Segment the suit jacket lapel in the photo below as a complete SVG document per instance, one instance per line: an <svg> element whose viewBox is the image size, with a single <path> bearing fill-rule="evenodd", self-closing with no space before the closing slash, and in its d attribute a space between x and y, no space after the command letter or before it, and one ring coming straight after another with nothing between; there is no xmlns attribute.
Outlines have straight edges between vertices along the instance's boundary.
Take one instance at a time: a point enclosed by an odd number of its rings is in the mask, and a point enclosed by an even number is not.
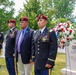
<svg viewBox="0 0 76 75"><path fill-rule="evenodd" d="M16 40L18 41L16 41L18 44L20 33L21 35L21 31L22 30L18 31L17 35L17 39Z"/></svg>
<svg viewBox="0 0 76 75"><path fill-rule="evenodd" d="M18 43L19 37L21 33L21 31L18 31L17 34L16 40L15 49L18 50L17 47L18 49Z"/></svg>
<svg viewBox="0 0 76 75"><path fill-rule="evenodd" d="M27 29L22 40L22 42L25 41L29 33L29 28L27 28Z"/></svg>

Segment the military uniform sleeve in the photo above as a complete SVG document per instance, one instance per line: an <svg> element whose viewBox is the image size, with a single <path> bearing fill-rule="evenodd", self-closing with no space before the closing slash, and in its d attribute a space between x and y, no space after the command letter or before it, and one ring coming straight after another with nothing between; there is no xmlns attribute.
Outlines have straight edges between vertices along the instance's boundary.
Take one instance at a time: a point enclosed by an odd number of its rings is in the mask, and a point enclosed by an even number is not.
<svg viewBox="0 0 76 75"><path fill-rule="evenodd" d="M56 35L54 31L52 31L51 33L50 31L49 37L50 41L50 45L49 56L47 60L47 64L49 64L53 66L54 65L57 53L57 49L58 45L57 43L57 39Z"/></svg>
<svg viewBox="0 0 76 75"><path fill-rule="evenodd" d="M19 34L19 30L16 30L15 33L15 44L14 53L16 58L17 49L16 51L17 47L16 43L17 39L17 35Z"/></svg>
<svg viewBox="0 0 76 75"><path fill-rule="evenodd" d="M16 38L18 30L19 29L15 29L15 38Z"/></svg>
<svg viewBox="0 0 76 75"><path fill-rule="evenodd" d="M18 30L16 30L15 33L15 46L16 46L17 37L20 31ZM17 47L15 47L15 48L16 48Z"/></svg>

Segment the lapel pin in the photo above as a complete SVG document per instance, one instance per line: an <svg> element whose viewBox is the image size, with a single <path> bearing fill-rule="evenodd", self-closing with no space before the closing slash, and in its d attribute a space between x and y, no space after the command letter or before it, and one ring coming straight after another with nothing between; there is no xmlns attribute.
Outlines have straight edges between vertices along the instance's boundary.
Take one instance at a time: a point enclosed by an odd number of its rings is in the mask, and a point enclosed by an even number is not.
<svg viewBox="0 0 76 75"><path fill-rule="evenodd" d="M28 33L28 31L25 32Z"/></svg>

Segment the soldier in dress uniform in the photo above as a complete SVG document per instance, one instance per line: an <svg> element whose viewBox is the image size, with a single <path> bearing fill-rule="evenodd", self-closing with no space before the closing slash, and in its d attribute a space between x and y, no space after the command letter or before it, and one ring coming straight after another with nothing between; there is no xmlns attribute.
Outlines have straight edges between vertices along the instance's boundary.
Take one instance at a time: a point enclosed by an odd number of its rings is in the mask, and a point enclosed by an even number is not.
<svg viewBox="0 0 76 75"><path fill-rule="evenodd" d="M5 57L6 65L9 75L16 75L15 71L14 58L13 53L14 55L15 43L16 35L18 30L16 28L16 21L12 19L11 18L8 22L8 27L9 29L6 35L6 40L5 53Z"/></svg>
<svg viewBox="0 0 76 75"><path fill-rule="evenodd" d="M1 51L4 38L3 34L4 33L0 32L0 53Z"/></svg>
<svg viewBox="0 0 76 75"><path fill-rule="evenodd" d="M51 75L51 71L54 65L55 65L55 61L57 53L57 47L58 47L57 43L57 39L56 35L54 31L49 31L49 30L46 26L48 22L48 18L47 17L43 15L39 15L37 19L37 22L39 29L40 30L36 30L33 35L32 44L32 60L34 63L35 67L34 70L35 68L34 72L35 70L35 75Z"/></svg>

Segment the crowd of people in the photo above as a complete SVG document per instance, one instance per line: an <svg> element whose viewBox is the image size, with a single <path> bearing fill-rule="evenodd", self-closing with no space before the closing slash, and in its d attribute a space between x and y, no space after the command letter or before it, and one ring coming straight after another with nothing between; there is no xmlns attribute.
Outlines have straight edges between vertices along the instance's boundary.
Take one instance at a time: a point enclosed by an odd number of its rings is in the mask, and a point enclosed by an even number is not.
<svg viewBox="0 0 76 75"><path fill-rule="evenodd" d="M31 75L31 71L34 64L34 74L37 75L51 75L53 67L54 67L57 53L57 48L58 46L57 41L57 37L54 31L50 31L47 27L48 23L48 17L42 14L40 14L40 16L39 14L37 18L37 22L39 29L37 30L31 29L29 26L29 21L28 17L21 17L19 20L21 30L18 30L16 27L16 21L14 19L10 19L8 22L8 27L9 29L6 34L6 38L5 53L5 57L6 67L9 75L15 75L19 74L17 72L17 67L18 65L18 70L20 74L21 75ZM2 45L4 38L2 33L0 31L0 49L2 49Z"/></svg>

